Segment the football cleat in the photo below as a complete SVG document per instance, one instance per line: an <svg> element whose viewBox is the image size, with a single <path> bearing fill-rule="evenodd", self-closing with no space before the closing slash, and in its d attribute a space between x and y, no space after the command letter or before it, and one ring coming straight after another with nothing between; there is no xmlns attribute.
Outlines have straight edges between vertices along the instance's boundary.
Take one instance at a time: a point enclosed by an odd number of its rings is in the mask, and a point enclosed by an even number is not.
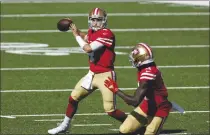
<svg viewBox="0 0 210 135"><path fill-rule="evenodd" d="M174 112L172 111L177 111L181 113L182 114L186 113L185 112L185 110L180 106L174 102L170 102L172 103L172 107L171 111Z"/></svg>
<svg viewBox="0 0 210 135"><path fill-rule="evenodd" d="M48 130L48 134L53 135L55 135L61 133L67 133L69 128L70 124L60 124L58 127Z"/></svg>

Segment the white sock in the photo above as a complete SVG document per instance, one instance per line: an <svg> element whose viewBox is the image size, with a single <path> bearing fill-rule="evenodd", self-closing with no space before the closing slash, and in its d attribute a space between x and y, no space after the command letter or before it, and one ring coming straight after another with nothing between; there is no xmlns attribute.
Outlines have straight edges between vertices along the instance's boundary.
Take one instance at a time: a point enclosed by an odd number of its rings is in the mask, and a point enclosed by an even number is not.
<svg viewBox="0 0 210 135"><path fill-rule="evenodd" d="M70 118L67 116L66 115L63 121L64 124L69 124L71 119L72 118Z"/></svg>

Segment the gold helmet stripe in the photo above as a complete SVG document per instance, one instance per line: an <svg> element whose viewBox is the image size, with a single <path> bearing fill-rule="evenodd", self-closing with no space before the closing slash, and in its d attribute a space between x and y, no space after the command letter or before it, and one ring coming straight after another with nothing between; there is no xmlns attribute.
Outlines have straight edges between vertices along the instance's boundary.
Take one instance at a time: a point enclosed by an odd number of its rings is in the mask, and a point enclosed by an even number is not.
<svg viewBox="0 0 210 135"><path fill-rule="evenodd" d="M143 46L148 52L150 57L152 58L153 57L152 54L151 48L147 45L143 43L139 43L139 45Z"/></svg>

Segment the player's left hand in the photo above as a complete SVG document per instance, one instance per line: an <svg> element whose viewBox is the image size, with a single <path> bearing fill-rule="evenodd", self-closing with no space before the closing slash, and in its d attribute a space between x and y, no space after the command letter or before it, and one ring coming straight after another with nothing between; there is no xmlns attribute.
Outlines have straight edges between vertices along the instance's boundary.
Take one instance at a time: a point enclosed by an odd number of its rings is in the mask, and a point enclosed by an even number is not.
<svg viewBox="0 0 210 135"><path fill-rule="evenodd" d="M107 77L109 78L104 81L104 85L111 91L114 93L116 93L119 89L117 83L109 77Z"/></svg>
<svg viewBox="0 0 210 135"><path fill-rule="evenodd" d="M78 36L79 34L78 29L74 23L73 22L70 26L70 30L71 29L74 36Z"/></svg>

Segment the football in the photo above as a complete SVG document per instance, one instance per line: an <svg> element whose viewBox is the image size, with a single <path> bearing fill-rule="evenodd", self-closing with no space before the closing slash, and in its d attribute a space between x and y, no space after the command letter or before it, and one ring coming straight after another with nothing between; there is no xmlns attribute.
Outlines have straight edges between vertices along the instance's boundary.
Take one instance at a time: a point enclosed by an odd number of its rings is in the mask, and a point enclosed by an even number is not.
<svg viewBox="0 0 210 135"><path fill-rule="evenodd" d="M74 22L70 19L68 19L64 18L64 19L59 20L57 24L57 29L64 32L69 30L70 24Z"/></svg>

